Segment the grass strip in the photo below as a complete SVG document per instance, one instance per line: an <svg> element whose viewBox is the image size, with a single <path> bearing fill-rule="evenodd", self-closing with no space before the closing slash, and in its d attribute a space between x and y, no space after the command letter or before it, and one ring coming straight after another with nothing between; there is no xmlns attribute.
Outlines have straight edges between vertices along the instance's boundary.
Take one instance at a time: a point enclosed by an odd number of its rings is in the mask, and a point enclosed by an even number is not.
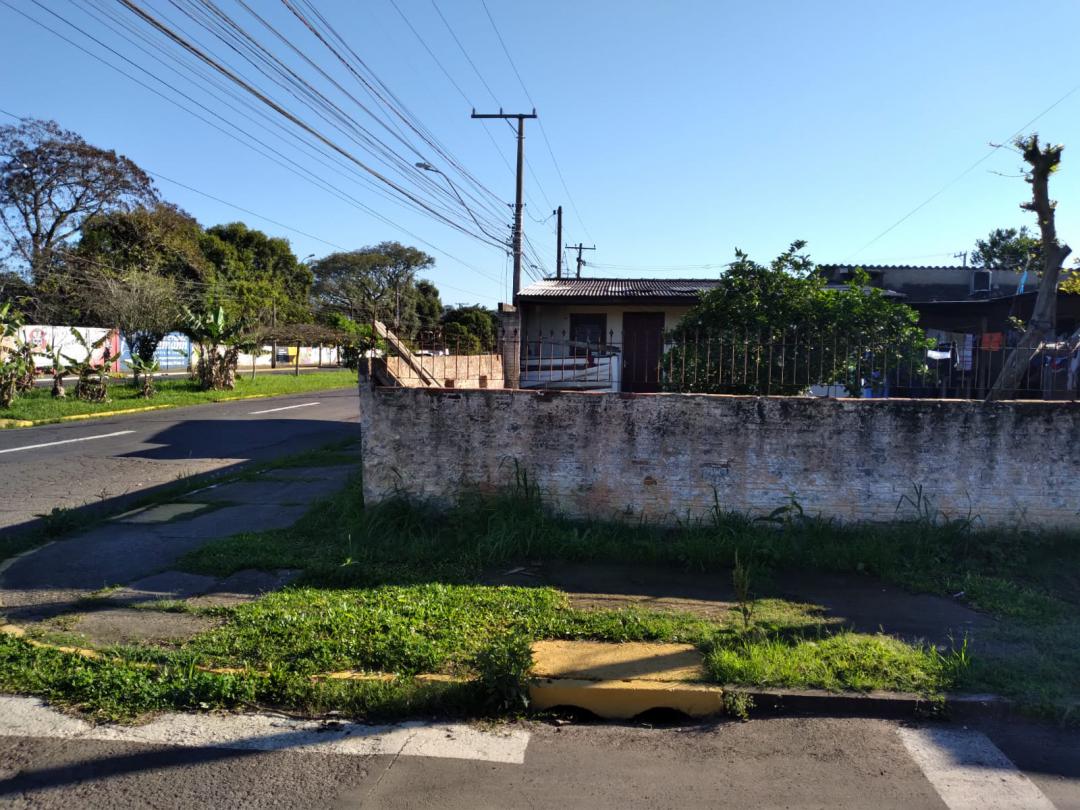
<svg viewBox="0 0 1080 810"><path fill-rule="evenodd" d="M109 401L101 403L84 402L69 396L63 399L53 399L48 388L38 388L20 395L9 408L0 409L0 419L39 422L60 420L64 418L142 409L148 407L176 407L230 401L247 397L276 396L356 386L356 374L348 370L329 370L292 376L284 374L259 374L253 379L238 374L235 390L230 391L201 391L196 382L188 379L165 379L155 382L155 396L149 400L140 396L140 389L132 385L118 382L109 387Z"/></svg>

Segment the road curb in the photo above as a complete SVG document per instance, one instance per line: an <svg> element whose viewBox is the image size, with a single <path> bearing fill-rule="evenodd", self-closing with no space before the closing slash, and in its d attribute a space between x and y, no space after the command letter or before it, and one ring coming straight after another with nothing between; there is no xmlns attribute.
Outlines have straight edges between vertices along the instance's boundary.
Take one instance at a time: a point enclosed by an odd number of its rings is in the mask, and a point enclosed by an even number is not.
<svg viewBox="0 0 1080 810"><path fill-rule="evenodd" d="M997 695L947 695L937 699L909 693L838 693L821 690L758 689L698 682L673 682L638 680L616 680L602 681L566 678L533 678L529 683L531 709L541 711L564 708L583 708L604 719L629 720L651 710L664 709L678 711L699 720L735 714L745 719L792 715L837 718L851 717L898 720L935 718L946 720L1004 719L1015 712L1014 703ZM312 681L344 681L389 682L407 678L425 685L470 683L476 678L431 673L403 676L393 673L373 673L357 671L340 671L310 675ZM99 650L51 643L28 637L24 627L9 623L0 625L0 635L17 638L35 647L96 660L109 658ZM266 676L270 673L227 667L195 666L197 670L209 674Z"/></svg>

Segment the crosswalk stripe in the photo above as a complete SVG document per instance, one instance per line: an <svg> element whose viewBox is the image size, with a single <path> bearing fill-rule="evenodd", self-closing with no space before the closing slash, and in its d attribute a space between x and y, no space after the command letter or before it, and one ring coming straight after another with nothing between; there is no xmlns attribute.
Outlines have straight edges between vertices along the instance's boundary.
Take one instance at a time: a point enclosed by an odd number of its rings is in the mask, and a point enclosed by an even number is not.
<svg viewBox="0 0 1080 810"><path fill-rule="evenodd" d="M943 728L901 728L897 730L906 749L950 810L1055 810L1054 806L1038 788L981 732Z"/></svg>

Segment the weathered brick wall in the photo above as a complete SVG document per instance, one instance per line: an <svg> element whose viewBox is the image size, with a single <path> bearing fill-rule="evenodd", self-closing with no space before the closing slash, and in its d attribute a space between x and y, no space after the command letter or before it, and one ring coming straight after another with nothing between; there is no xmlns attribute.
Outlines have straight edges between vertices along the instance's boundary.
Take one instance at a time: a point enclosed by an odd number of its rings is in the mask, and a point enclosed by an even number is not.
<svg viewBox="0 0 1080 810"><path fill-rule="evenodd" d="M374 501L397 489L447 503L464 487L494 488L512 479L515 458L541 486L550 502L568 514L668 521L705 514L716 498L723 507L756 514L767 514L794 495L806 511L845 519L887 520L896 517L897 502L918 483L937 509L952 517L977 515L984 524L1080 526L1080 406L1063 402L983 403L961 401L770 398L662 394L652 395L379 389L361 388L361 413L365 438L365 495Z"/></svg>

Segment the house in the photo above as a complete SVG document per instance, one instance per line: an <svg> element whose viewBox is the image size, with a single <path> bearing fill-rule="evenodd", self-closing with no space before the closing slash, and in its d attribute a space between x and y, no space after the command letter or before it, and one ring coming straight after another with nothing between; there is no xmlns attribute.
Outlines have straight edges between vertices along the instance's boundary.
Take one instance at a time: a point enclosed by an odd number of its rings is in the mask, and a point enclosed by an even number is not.
<svg viewBox="0 0 1080 810"><path fill-rule="evenodd" d="M632 392L659 391L660 369L664 348L664 337L697 302L701 293L719 285L718 279L671 279L552 278L540 280L520 290L516 303L521 314L522 363L521 388L545 387Z"/></svg>

